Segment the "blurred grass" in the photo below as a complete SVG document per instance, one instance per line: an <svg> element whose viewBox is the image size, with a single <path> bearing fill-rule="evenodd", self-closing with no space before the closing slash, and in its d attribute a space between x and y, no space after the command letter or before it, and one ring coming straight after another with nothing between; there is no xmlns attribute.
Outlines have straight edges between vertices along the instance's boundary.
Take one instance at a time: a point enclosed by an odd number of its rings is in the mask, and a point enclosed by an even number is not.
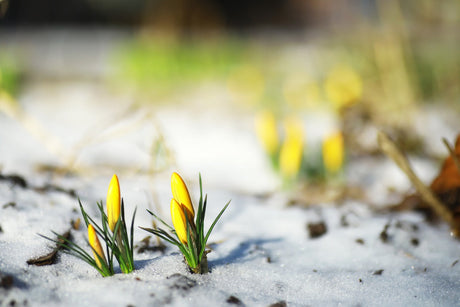
<svg viewBox="0 0 460 307"><path fill-rule="evenodd" d="M8 55L0 55L0 91L4 91L8 93L13 96L17 94L20 86L20 79L21 81L20 72L18 66L12 56Z"/></svg>
<svg viewBox="0 0 460 307"><path fill-rule="evenodd" d="M460 63L460 40L449 40L442 37L432 37L426 40L410 42L409 46L396 37L386 34L374 33L372 41L365 37L351 38L335 36L315 42L309 58L315 69L300 69L291 65L284 66L270 54L264 54L262 46L255 47L249 41L229 39L222 39L217 42L192 41L166 42L160 40L144 41L136 41L127 44L118 50L114 58L118 81L144 95L156 97L168 96L185 87L193 87L206 82L215 82L224 84L239 95L238 99L259 100L251 104L269 104L275 109L280 109L279 104L294 102L296 108L318 106L318 102L337 104L328 100L326 91L328 79L339 70L346 70L358 74L362 82L364 100L374 103L399 104L420 102L425 103L456 100L460 94ZM279 52L280 46L273 46L272 51Z"/></svg>
<svg viewBox="0 0 460 307"><path fill-rule="evenodd" d="M360 15L359 10L354 11L356 15L346 26L334 29L325 28L313 39L274 35L237 37L224 34L217 39L144 37L127 43L117 51L114 62L118 72L117 77L122 86L133 89L137 95L153 101L173 95L187 93L205 83L221 84L226 90L221 95L230 95L233 102L253 110L268 109L283 116L299 112L307 112L316 108L325 108L339 115L343 108L359 105L379 124L390 125L404 125L407 121L405 114L410 114L419 104L440 103L460 105L460 40L456 34L460 19L460 4L453 2L438 4L433 0L425 0L419 5L418 1L377 0L374 17ZM300 54L298 50L304 50L305 54Z"/></svg>
<svg viewBox="0 0 460 307"><path fill-rule="evenodd" d="M158 39L152 40L141 40L126 44L117 51L114 60L117 70L117 76L120 81L129 87L133 87L139 91L144 92L155 97L171 94L184 87L193 86L205 81L223 81L233 68L241 64L244 60L247 49L238 41L230 39L207 42L201 40L173 41Z"/></svg>

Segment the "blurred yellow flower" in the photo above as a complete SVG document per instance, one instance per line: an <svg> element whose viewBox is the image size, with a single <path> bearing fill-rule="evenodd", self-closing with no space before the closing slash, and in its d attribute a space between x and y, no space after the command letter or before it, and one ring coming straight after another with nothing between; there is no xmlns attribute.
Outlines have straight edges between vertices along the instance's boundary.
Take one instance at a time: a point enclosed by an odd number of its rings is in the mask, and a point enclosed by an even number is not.
<svg viewBox="0 0 460 307"><path fill-rule="evenodd" d="M171 178L171 187L174 200L181 206L183 206L187 212L189 220L193 220L195 215L189 192L185 183L178 173L174 172Z"/></svg>
<svg viewBox="0 0 460 307"><path fill-rule="evenodd" d="M102 248L99 240L97 236L96 232L94 228L90 223L88 226L88 237L89 243L93 250L94 257L98 267L102 270L102 264L99 258L99 257L105 261L105 255Z"/></svg>
<svg viewBox="0 0 460 307"><path fill-rule="evenodd" d="M275 154L277 152L279 144L279 140L276 121L275 117L273 113L268 111L263 111L256 116L255 125L257 135L265 150L271 155Z"/></svg>
<svg viewBox="0 0 460 307"><path fill-rule="evenodd" d="M338 109L349 106L355 103L360 99L362 95L363 87L362 81L360 77L355 71L350 68L346 66L337 66L330 72L326 80L325 85L325 89L326 95L330 102L334 103L334 107Z"/></svg>
<svg viewBox="0 0 460 307"><path fill-rule="evenodd" d="M280 170L281 174L286 178L291 178L295 177L298 173L300 169L302 160L303 150L303 136L304 138L302 123L298 119L292 118L288 118L285 122L285 129L286 135L285 140L281 147L279 160Z"/></svg>
<svg viewBox="0 0 460 307"><path fill-rule="evenodd" d="M341 132L336 132L328 137L324 140L322 149L324 166L329 173L335 173L339 171L342 167L344 159L344 145L343 136Z"/></svg>
<svg viewBox="0 0 460 307"><path fill-rule="evenodd" d="M120 215L120 208L121 204L120 195L120 190L119 183L117 175L114 174L110 182L107 194L106 204L107 206L107 214L109 227L111 230L113 232Z"/></svg>

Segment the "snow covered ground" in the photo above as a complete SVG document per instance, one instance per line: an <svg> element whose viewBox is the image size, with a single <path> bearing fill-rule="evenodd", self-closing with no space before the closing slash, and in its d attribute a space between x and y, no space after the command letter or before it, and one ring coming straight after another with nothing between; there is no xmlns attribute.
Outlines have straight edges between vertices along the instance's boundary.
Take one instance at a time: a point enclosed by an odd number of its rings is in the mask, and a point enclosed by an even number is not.
<svg viewBox="0 0 460 307"><path fill-rule="evenodd" d="M179 107L142 108L134 112L124 112L131 103L129 97L116 96L99 83L79 82L51 84L32 83L26 86L18 98L24 110L58 141L60 154L53 153L53 142L47 146L16 120L0 113L0 169L2 175L19 174L28 184L24 188L19 181L0 180L0 305L55 306L243 306L300 306L373 305L396 306L460 306L460 243L450 236L448 226L441 224L436 226L428 224L416 213L376 213L375 208L399 200L393 197L410 189L410 184L402 173L387 158L351 160L346 174L349 184L365 186L365 201L347 200L339 206L332 203L321 203L308 208L288 207L289 192L276 192L279 183L272 173L254 136L251 118L224 107L209 108L206 112L197 102ZM89 213L97 217L96 202L104 199L112 173L118 174L128 217L137 206L136 226L151 227L152 219L145 209L152 209L169 221L170 173L177 170L188 183L194 201L198 199L198 172L202 173L204 190L208 195L207 227L228 199L232 201L210 238L212 251L208 257L211 272L204 276L189 273L177 248L168 245L165 251L135 251L135 271L128 275L118 274L105 279L83 261L59 252L57 264L45 266L28 265L25 261L48 253L53 245L36 234L52 235L51 230L62 233L70 229L70 221L80 217L77 200L68 190L73 188ZM175 164L161 171L149 172L151 161L150 147L160 130L174 156ZM76 164L82 172L75 175L58 175L36 169L40 165L54 165L76 154ZM428 183L436 173L437 166L426 160L415 160L416 172ZM326 234L310 239L308 224L323 222L327 228ZM81 226L79 230L72 230L73 240L85 246L86 227ZM141 240L150 234L136 228L134 245L143 246ZM65 191L50 188L43 192L40 188L48 184L62 187ZM322 118L317 116L318 122L307 122L318 128ZM150 247L157 243L152 237Z"/></svg>

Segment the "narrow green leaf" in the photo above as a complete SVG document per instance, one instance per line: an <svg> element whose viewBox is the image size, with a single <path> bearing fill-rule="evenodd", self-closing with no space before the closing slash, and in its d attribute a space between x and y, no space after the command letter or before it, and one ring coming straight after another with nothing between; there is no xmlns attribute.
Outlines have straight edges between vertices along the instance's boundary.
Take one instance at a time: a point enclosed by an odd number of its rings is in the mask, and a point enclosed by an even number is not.
<svg viewBox="0 0 460 307"><path fill-rule="evenodd" d="M147 209L148 212L164 225L169 229L172 230L174 230L173 227L172 227L165 222L159 217L151 211Z"/></svg>
<svg viewBox="0 0 460 307"><path fill-rule="evenodd" d="M133 249L134 229L134 223L137 210L137 208L136 206L132 217L132 218L130 230L130 236L131 234L130 241L129 249L130 251L131 257L133 257L133 253L134 247Z"/></svg>
<svg viewBox="0 0 460 307"><path fill-rule="evenodd" d="M220 218L230 203L232 201L229 201L220 212L216 218L215 219L208 231L204 240L203 245L205 246L210 235L213 229L217 222Z"/></svg>

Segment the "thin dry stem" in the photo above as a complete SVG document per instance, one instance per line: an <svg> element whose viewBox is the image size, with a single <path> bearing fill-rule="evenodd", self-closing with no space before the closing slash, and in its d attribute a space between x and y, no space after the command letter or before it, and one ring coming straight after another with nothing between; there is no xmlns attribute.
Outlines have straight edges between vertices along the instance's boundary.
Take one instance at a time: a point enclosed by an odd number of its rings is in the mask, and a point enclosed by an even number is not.
<svg viewBox="0 0 460 307"><path fill-rule="evenodd" d="M25 112L12 97L5 95L1 95L0 91L0 113L2 112L20 124L33 136L44 145L49 152L53 154L62 161L64 161L68 158L70 154L57 138L55 136L45 129L41 122L31 115Z"/></svg>
<svg viewBox="0 0 460 307"><path fill-rule="evenodd" d="M454 220L452 215L445 205L437 198L434 194L418 177L414 172L410 165L409 161L401 150L399 150L395 143L384 133L380 131L378 134L378 142L381 149L385 154L391 158L406 175L421 195L425 202L442 218L451 225L453 225Z"/></svg>

